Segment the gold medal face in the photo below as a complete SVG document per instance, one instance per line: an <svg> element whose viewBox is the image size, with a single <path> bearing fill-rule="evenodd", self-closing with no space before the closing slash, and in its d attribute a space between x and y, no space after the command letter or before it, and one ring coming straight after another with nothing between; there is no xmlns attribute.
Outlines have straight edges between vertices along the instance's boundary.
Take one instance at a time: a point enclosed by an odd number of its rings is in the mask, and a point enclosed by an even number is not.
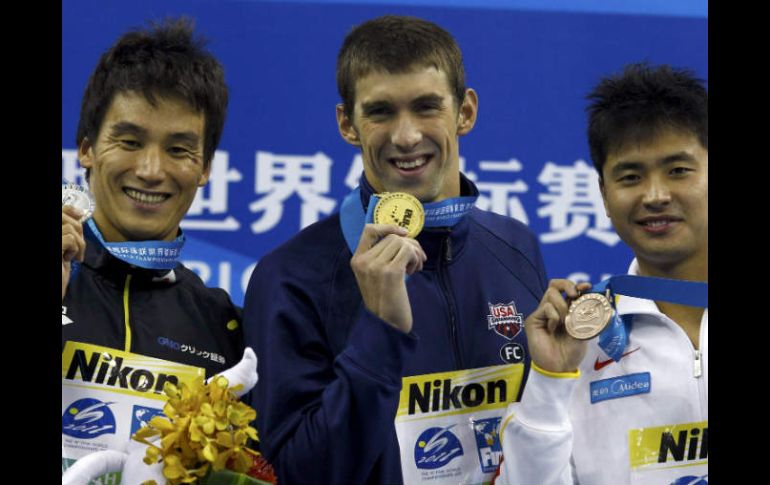
<svg viewBox="0 0 770 485"><path fill-rule="evenodd" d="M93 213L95 205L93 197L86 188L72 183L68 183L63 185L62 186L62 206L68 205L76 208L83 212L83 215L80 220L81 223L91 217Z"/></svg>
<svg viewBox="0 0 770 485"><path fill-rule="evenodd" d="M596 293L588 293L582 295L571 303L565 321L565 327L567 332L573 337L580 340L587 340L596 336L605 328L613 314L613 310L608 299L604 295Z"/></svg>
<svg viewBox="0 0 770 485"><path fill-rule="evenodd" d="M373 217L373 223L395 225L403 228L408 231L407 237L415 238L419 233L423 227L425 214L422 205L417 198L407 193L395 192L385 192L387 193L377 194L379 200L374 210Z"/></svg>

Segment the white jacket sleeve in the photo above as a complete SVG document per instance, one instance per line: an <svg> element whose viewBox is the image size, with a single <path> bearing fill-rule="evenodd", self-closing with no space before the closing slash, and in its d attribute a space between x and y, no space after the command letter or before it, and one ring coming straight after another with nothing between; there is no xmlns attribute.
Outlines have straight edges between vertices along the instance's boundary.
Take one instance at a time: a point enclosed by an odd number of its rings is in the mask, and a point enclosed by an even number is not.
<svg viewBox="0 0 770 485"><path fill-rule="evenodd" d="M495 482L496 485L576 485L571 467L571 461L573 437L569 413L569 405L572 393L578 382L579 372L567 374L553 374L547 375L533 366L520 402L512 403L508 406L501 430L503 458L501 465L500 475Z"/></svg>

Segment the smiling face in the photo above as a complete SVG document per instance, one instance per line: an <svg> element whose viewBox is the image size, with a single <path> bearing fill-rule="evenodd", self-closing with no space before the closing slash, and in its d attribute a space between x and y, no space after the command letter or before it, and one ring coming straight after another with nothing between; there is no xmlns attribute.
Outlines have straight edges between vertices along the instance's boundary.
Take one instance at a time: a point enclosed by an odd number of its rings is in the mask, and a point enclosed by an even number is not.
<svg viewBox="0 0 770 485"><path fill-rule="evenodd" d="M156 97L156 106L151 105L143 95L133 92L120 92L115 95L102 123L96 141L85 138L79 147L79 156L82 166L90 170L89 184L96 203L94 219L106 241L113 242L147 240L173 240L177 235L180 222L191 205L198 187L205 185L208 179L210 164L204 164L203 147L205 120L203 113L196 111L186 102L177 98Z"/></svg>
<svg viewBox="0 0 770 485"><path fill-rule="evenodd" d="M416 67L406 72L394 74L378 71L370 73L355 82L355 100L352 121L346 116L342 105L337 106L337 118L340 131L346 141L361 148L366 177L376 192L408 192L423 202L433 202L460 195L458 137L469 132L475 123L477 111L477 97L473 89L467 89L465 97L459 107L453 97L445 73L433 67Z"/></svg>
<svg viewBox="0 0 770 485"><path fill-rule="evenodd" d="M607 213L620 237L629 245L637 257L642 275L652 275L683 269L686 273L694 274L707 269L708 245L708 152L693 134L671 129L662 129L647 142L629 143L609 153L603 169L601 188Z"/></svg>

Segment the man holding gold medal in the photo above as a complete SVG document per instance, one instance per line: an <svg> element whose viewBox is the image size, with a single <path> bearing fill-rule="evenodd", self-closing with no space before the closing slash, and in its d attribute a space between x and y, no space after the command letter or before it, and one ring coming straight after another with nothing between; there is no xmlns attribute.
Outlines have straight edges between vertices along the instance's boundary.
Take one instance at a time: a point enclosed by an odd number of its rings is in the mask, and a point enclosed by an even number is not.
<svg viewBox="0 0 770 485"><path fill-rule="evenodd" d="M106 450L124 450L135 430L163 409L163 384L187 382L204 373L208 377L233 368L243 355L247 389L256 379L256 358L249 348L244 355L240 308L235 307L224 290L205 287L199 277L178 262L184 239L179 226L199 187L206 184L225 120L228 94L221 65L205 48L188 21L181 19L126 33L103 55L89 80L84 96L77 136L79 161L85 169L90 191L72 183L62 187L62 471L84 456Z"/></svg>
<svg viewBox="0 0 770 485"><path fill-rule="evenodd" d="M411 17L383 16L356 26L345 39L337 60L337 86L343 102L335 109L342 139L362 150L364 171L359 187L344 200L339 213L312 225L262 259L253 273L245 298L244 327L247 343L258 349L261 379L252 394L264 455L276 467L279 483L336 485L480 483L491 479L500 457L499 424L507 403L517 399L529 364L522 322L536 307L547 285L537 239L523 223L473 207L479 190L460 172L458 138L471 132L477 117L478 95L465 85L461 53L452 36L435 24Z"/></svg>
<svg viewBox="0 0 770 485"><path fill-rule="evenodd" d="M708 483L708 92L690 71L634 63L619 74L603 79L590 95L589 142L607 213L619 235L635 254L628 275L615 276L594 286L553 279L539 307L524 322L533 364L521 402L510 404L502 429L504 459L496 485L558 484L621 485L625 484L704 485Z"/></svg>

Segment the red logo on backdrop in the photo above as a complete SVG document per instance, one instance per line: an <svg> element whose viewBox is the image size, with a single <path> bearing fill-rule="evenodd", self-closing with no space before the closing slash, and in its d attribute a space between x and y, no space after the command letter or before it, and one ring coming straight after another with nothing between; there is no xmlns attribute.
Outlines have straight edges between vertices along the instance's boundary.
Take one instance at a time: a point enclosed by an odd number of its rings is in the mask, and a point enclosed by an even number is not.
<svg viewBox="0 0 770 485"><path fill-rule="evenodd" d="M490 313L487 317L488 321L488 329L491 329L500 335L511 341L521 331L523 324L523 314L517 312L514 302L512 301L506 304L489 304Z"/></svg>

